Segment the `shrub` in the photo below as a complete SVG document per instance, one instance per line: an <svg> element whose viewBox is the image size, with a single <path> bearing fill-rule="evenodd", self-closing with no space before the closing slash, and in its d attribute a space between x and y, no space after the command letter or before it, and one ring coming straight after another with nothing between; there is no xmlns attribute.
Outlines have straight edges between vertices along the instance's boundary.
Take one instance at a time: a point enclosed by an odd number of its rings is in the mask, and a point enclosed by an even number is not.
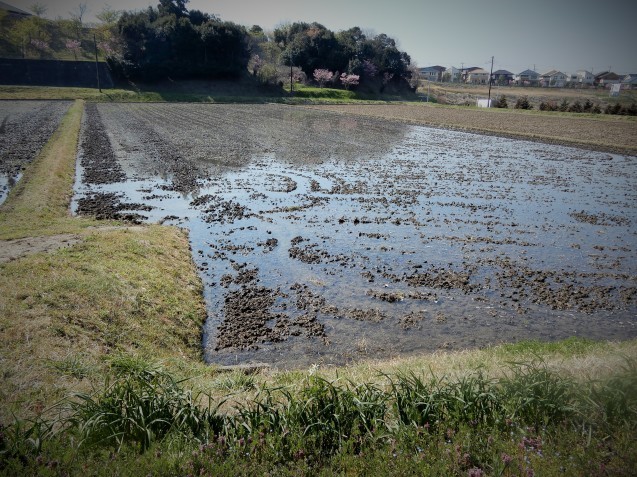
<svg viewBox="0 0 637 477"><path fill-rule="evenodd" d="M503 95L494 103L494 107L497 108L508 108L508 103L505 95Z"/></svg>
<svg viewBox="0 0 637 477"><path fill-rule="evenodd" d="M533 109L533 106L529 103L528 98L529 97L525 96L517 99L515 105L514 104L514 109L521 109L528 110Z"/></svg>
<svg viewBox="0 0 637 477"><path fill-rule="evenodd" d="M583 108L581 104L577 99L568 109L569 113L570 112L580 113L583 112Z"/></svg>
<svg viewBox="0 0 637 477"><path fill-rule="evenodd" d="M539 106L539 110L542 111L555 111L559 108L555 102L551 101L546 102L542 101Z"/></svg>

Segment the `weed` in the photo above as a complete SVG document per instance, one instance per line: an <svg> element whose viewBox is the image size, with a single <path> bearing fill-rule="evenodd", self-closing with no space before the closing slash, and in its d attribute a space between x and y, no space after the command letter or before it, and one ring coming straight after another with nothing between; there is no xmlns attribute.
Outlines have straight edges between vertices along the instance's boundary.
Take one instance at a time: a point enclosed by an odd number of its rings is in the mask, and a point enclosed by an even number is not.
<svg viewBox="0 0 637 477"><path fill-rule="evenodd" d="M212 388L230 392L237 391L249 391L256 388L256 378L252 375L248 375L242 372L237 371L226 375L223 375L213 381Z"/></svg>
<svg viewBox="0 0 637 477"><path fill-rule="evenodd" d="M500 380L507 417L514 420L519 420L536 426L545 425L550 422L559 422L572 416L574 412L573 403L573 384L569 379L552 372L541 362L532 362L530 363L513 363L510 376L505 377Z"/></svg>
<svg viewBox="0 0 637 477"><path fill-rule="evenodd" d="M49 360L48 365L53 369L57 371L60 375L73 377L77 379L82 379L91 375L95 372L94 368L87 364L87 356L76 354L69 354L60 360Z"/></svg>
<svg viewBox="0 0 637 477"><path fill-rule="evenodd" d="M77 400L71 403L72 414L71 423L78 428L84 445L99 444L116 445L119 450L126 441L137 444L142 453L148 449L152 442L162 439L171 432L175 432L200 438L209 432L216 433L220 432L223 426L223 419L218 417L214 407L200 408L198 402L201 396L181 387L179 382L156 365L139 360L119 359L112 365L115 371L114 380L107 379L104 391L94 396L87 394L77 394Z"/></svg>

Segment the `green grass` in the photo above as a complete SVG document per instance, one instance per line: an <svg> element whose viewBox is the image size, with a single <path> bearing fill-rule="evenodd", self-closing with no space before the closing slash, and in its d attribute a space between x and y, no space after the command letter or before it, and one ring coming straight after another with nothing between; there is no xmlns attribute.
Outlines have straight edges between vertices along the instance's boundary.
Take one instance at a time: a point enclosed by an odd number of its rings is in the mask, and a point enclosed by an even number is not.
<svg viewBox="0 0 637 477"><path fill-rule="evenodd" d="M97 88L62 87L42 86L24 86L0 85L0 99L5 100L20 100L24 99L33 100L73 100L80 99L94 101L105 101L132 100L135 96L135 92L132 90L117 88L118 89L103 89L101 93Z"/></svg>
<svg viewBox="0 0 637 477"><path fill-rule="evenodd" d="M297 84L294 88L294 95L290 94L289 85L282 88L260 84L250 77L235 81L166 81L153 84L130 84L113 89L105 89L101 91L91 88L69 88L38 86L0 86L0 99L14 100L21 99L81 99L98 102L199 102L222 103L264 103L273 102L291 104L322 103L345 103L399 101L405 98L395 96L362 94L341 89L319 88Z"/></svg>
<svg viewBox="0 0 637 477"><path fill-rule="evenodd" d="M74 474L82 471L101 476L134 468L134 474L252 475L269 471L281 475L360 475L472 475L589 475L591 470L602 475L630 475L637 461L633 443L637 433L637 361L633 357L603 380L565 379L542 363L511 365L499 379L477 369L456 380L421 372L383 376L383 384L355 383L341 379L331 380L309 375L295 386L273 387L262 385L249 401L223 406L233 395L216 398L200 393L153 361L118 357L112 359L102 385L90 394L80 394L55 406L60 412L54 420L18 421L3 430L1 469L10 473L36 473L54 464L57 472ZM112 455L105 466L105 455Z"/></svg>

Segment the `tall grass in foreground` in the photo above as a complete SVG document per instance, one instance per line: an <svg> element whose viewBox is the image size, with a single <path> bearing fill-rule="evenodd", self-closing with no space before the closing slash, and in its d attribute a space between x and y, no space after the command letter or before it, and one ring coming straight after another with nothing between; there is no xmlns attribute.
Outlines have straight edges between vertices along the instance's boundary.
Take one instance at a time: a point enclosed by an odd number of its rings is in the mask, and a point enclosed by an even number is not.
<svg viewBox="0 0 637 477"><path fill-rule="evenodd" d="M540 361L512 364L502 378L490 378L481 369L454 380L414 373L383 376L379 384L357 384L308 376L298 385L279 387L259 387L251 399L232 403L232 394L216 400L194 391L156 364L139 359L115 358L102 386L92 394L80 394L58 406L58 418L51 420L17 421L0 431L0 469L6 473L35 472L52 462L72 473L78 470L78 456L94 464L93 473L108 473L98 463L105 452L110 452L112 466L137 465L135 473L242 473L265 472L275 469L281 474L338 473L347 468L378 475L384 472L419 472L455 475L530 475L540 470L549 475L561 468L574 476L586 469L597 469L589 474L629 475L637 460L633 444L637 434L637 363L633 358L606 380L578 382L553 373Z"/></svg>

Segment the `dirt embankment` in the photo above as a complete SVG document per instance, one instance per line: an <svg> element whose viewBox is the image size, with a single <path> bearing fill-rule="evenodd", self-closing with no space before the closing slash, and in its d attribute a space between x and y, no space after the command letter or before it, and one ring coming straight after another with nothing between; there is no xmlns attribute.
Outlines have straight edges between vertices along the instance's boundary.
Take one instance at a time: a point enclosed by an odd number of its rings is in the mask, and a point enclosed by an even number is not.
<svg viewBox="0 0 637 477"><path fill-rule="evenodd" d="M481 110L436 106L424 104L399 104L397 105L330 105L312 106L319 109L402 121L417 124L493 134L508 137L538 140L548 143L567 145L623 154L637 155L637 121L626 118L601 119L572 117L501 110Z"/></svg>

